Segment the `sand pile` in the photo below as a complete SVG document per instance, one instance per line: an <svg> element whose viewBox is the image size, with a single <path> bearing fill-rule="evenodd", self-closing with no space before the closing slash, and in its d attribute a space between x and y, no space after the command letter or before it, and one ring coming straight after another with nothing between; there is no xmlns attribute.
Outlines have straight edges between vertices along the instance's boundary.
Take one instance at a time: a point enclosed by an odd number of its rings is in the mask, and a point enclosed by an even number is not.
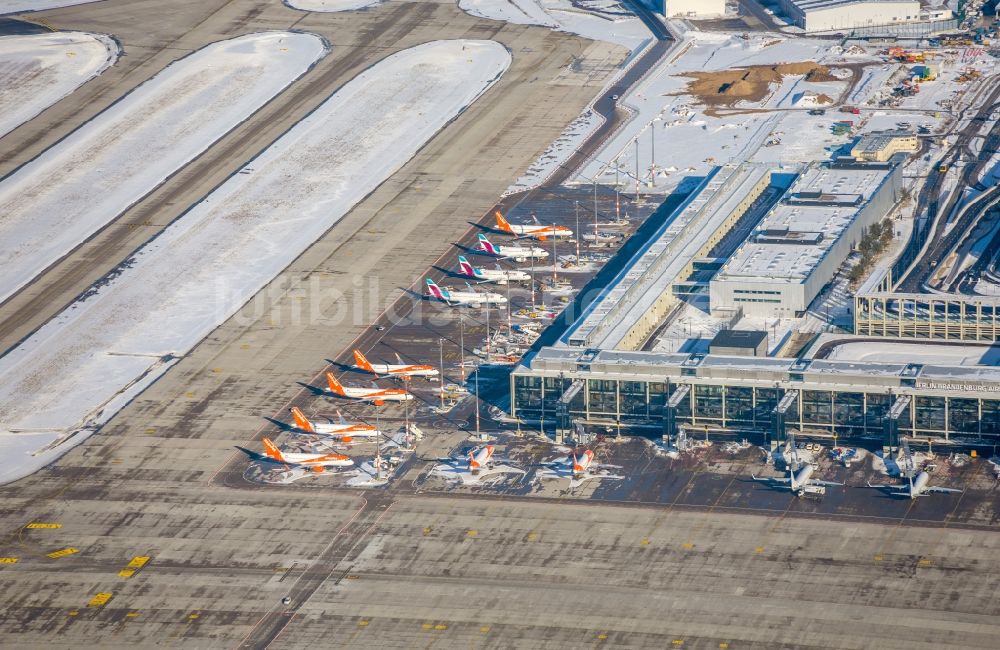
<svg viewBox="0 0 1000 650"><path fill-rule="evenodd" d="M804 75L809 82L839 81L827 67L813 62L800 62L780 64L771 66L753 66L713 72L692 72L681 75L691 78L686 92L697 97L705 104L733 104L738 101L758 102L766 98L771 83L780 83L784 76L793 75Z"/></svg>

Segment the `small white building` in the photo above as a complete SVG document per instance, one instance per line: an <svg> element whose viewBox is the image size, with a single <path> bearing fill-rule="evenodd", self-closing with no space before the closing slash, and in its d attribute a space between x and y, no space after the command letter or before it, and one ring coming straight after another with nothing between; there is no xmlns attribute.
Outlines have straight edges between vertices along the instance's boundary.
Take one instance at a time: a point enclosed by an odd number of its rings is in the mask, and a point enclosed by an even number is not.
<svg viewBox="0 0 1000 650"><path fill-rule="evenodd" d="M667 17L709 18L725 16L726 11L726 0L659 0L663 15Z"/></svg>
<svg viewBox="0 0 1000 650"><path fill-rule="evenodd" d="M920 0L780 0L782 12L796 24L809 32L833 31L921 21L928 17L922 14Z"/></svg>

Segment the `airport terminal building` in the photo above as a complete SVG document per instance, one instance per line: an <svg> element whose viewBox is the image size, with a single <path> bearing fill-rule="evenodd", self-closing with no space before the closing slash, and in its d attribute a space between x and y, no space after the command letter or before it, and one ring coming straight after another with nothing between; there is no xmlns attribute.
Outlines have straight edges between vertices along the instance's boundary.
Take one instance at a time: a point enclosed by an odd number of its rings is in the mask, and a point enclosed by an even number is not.
<svg viewBox="0 0 1000 650"><path fill-rule="evenodd" d="M853 436L883 436L890 425L901 435L956 437L975 440L1000 439L1000 368L970 367L936 367L917 364L840 362L825 360L620 351L548 347L529 357L511 374L512 414L523 419L544 418L628 426L643 426L673 434L680 423L715 431L771 431L775 425L775 412L781 404L783 425L804 432Z"/></svg>

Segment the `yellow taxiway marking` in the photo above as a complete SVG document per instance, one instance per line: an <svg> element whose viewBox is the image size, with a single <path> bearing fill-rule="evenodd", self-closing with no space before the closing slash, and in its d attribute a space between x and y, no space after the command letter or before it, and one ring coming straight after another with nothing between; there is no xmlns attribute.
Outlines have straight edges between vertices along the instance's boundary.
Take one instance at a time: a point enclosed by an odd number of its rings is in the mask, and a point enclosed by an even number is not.
<svg viewBox="0 0 1000 650"><path fill-rule="evenodd" d="M106 604L112 597L113 593L111 592L100 592L93 597L88 603L88 607L100 607Z"/></svg>
<svg viewBox="0 0 1000 650"><path fill-rule="evenodd" d="M362 627L365 626L369 625L369 621L367 620L362 620L358 622L358 625Z"/></svg>
<svg viewBox="0 0 1000 650"><path fill-rule="evenodd" d="M601 633L597 635L597 638L600 640L606 640L608 637L609 636L605 633Z"/></svg>
<svg viewBox="0 0 1000 650"><path fill-rule="evenodd" d="M130 568L134 568L137 569L142 567L151 560L150 556L134 556L127 566Z"/></svg>
<svg viewBox="0 0 1000 650"><path fill-rule="evenodd" d="M126 568L119 571L118 574L119 577L128 578L132 577L135 573L137 569Z"/></svg>
<svg viewBox="0 0 1000 650"><path fill-rule="evenodd" d="M33 522L26 525L25 528L30 529L58 529L62 527L62 524L57 523Z"/></svg>
<svg viewBox="0 0 1000 650"><path fill-rule="evenodd" d="M757 554L761 554L765 551L764 547L760 546L755 548L755 553Z"/></svg>
<svg viewBox="0 0 1000 650"><path fill-rule="evenodd" d="M424 527L423 530L423 536L428 536L431 532L431 528L429 527Z"/></svg>
<svg viewBox="0 0 1000 650"><path fill-rule="evenodd" d="M68 613L69 616L77 616L79 613L79 611L77 610L70 610Z"/></svg>
<svg viewBox="0 0 1000 650"><path fill-rule="evenodd" d="M196 612L192 612L188 617L190 620L194 620L199 618L200 617L200 613Z"/></svg>
<svg viewBox="0 0 1000 650"><path fill-rule="evenodd" d="M672 645L676 647L683 646L684 642L682 639L675 639L673 640L672 641Z"/></svg>
<svg viewBox="0 0 1000 650"><path fill-rule="evenodd" d="M926 558L920 558L918 561L918 566L925 567L926 567L931 565L931 560Z"/></svg>
<svg viewBox="0 0 1000 650"><path fill-rule="evenodd" d="M17 563L18 559L19 558L13 557L0 557L0 564L12 564Z"/></svg>
<svg viewBox="0 0 1000 650"><path fill-rule="evenodd" d="M146 433L149 434L153 434L156 432L156 428L154 427L150 427L146 429Z"/></svg>
<svg viewBox="0 0 1000 650"><path fill-rule="evenodd" d="M682 548L686 550L690 550L694 548L694 544L689 542L687 543L682 544Z"/></svg>
<svg viewBox="0 0 1000 650"><path fill-rule="evenodd" d="M488 626L484 626L480 628L480 632L484 634L488 633L489 632L491 628Z"/></svg>
<svg viewBox="0 0 1000 650"><path fill-rule="evenodd" d="M422 626L423 629L428 630L433 628L433 625L430 623L423 623Z"/></svg>
<svg viewBox="0 0 1000 650"><path fill-rule="evenodd" d="M880 554L874 556L874 561L879 562L883 560L883 556Z"/></svg>
<svg viewBox="0 0 1000 650"><path fill-rule="evenodd" d="M128 618L135 618L139 616L139 612L133 611L131 611L126 614L127 619Z"/></svg>
<svg viewBox="0 0 1000 650"><path fill-rule="evenodd" d="M536 532L529 532L527 535L527 541L533 541L537 539L538 535Z"/></svg>
<svg viewBox="0 0 1000 650"><path fill-rule="evenodd" d="M729 643L727 642L720 642L718 647L722 650L727 650L729 647Z"/></svg>
<svg viewBox="0 0 1000 650"><path fill-rule="evenodd" d="M70 547L62 549L47 554L47 557L55 559L78 553L79 551L78 549Z"/></svg>
<svg viewBox="0 0 1000 650"><path fill-rule="evenodd" d="M470 537L476 537L478 533L477 530L473 529L469 529L467 532L467 536Z"/></svg>

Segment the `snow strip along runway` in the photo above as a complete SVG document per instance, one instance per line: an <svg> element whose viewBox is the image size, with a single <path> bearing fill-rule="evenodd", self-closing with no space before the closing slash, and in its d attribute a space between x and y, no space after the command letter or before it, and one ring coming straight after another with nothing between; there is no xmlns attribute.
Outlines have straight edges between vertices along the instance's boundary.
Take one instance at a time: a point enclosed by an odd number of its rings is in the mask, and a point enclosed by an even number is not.
<svg viewBox="0 0 1000 650"><path fill-rule="evenodd" d="M0 182L0 303L115 218L249 116L305 72L329 50L322 39L310 34L268 31L214 43L174 63Z"/></svg>
<svg viewBox="0 0 1000 650"><path fill-rule="evenodd" d="M31 119L90 79L98 75L117 61L121 49L110 37L80 32L51 33L0 37L0 137Z"/></svg>
<svg viewBox="0 0 1000 650"><path fill-rule="evenodd" d="M141 249L110 276L0 360L0 464L0 483L25 475L50 461L87 436L79 431L103 423L257 293L355 205L403 165L438 132L498 80L512 61L506 49L493 41L435 41L394 54L353 79L237 173ZM48 441L61 443L37 456L10 455L20 437L29 432L51 432Z"/></svg>

